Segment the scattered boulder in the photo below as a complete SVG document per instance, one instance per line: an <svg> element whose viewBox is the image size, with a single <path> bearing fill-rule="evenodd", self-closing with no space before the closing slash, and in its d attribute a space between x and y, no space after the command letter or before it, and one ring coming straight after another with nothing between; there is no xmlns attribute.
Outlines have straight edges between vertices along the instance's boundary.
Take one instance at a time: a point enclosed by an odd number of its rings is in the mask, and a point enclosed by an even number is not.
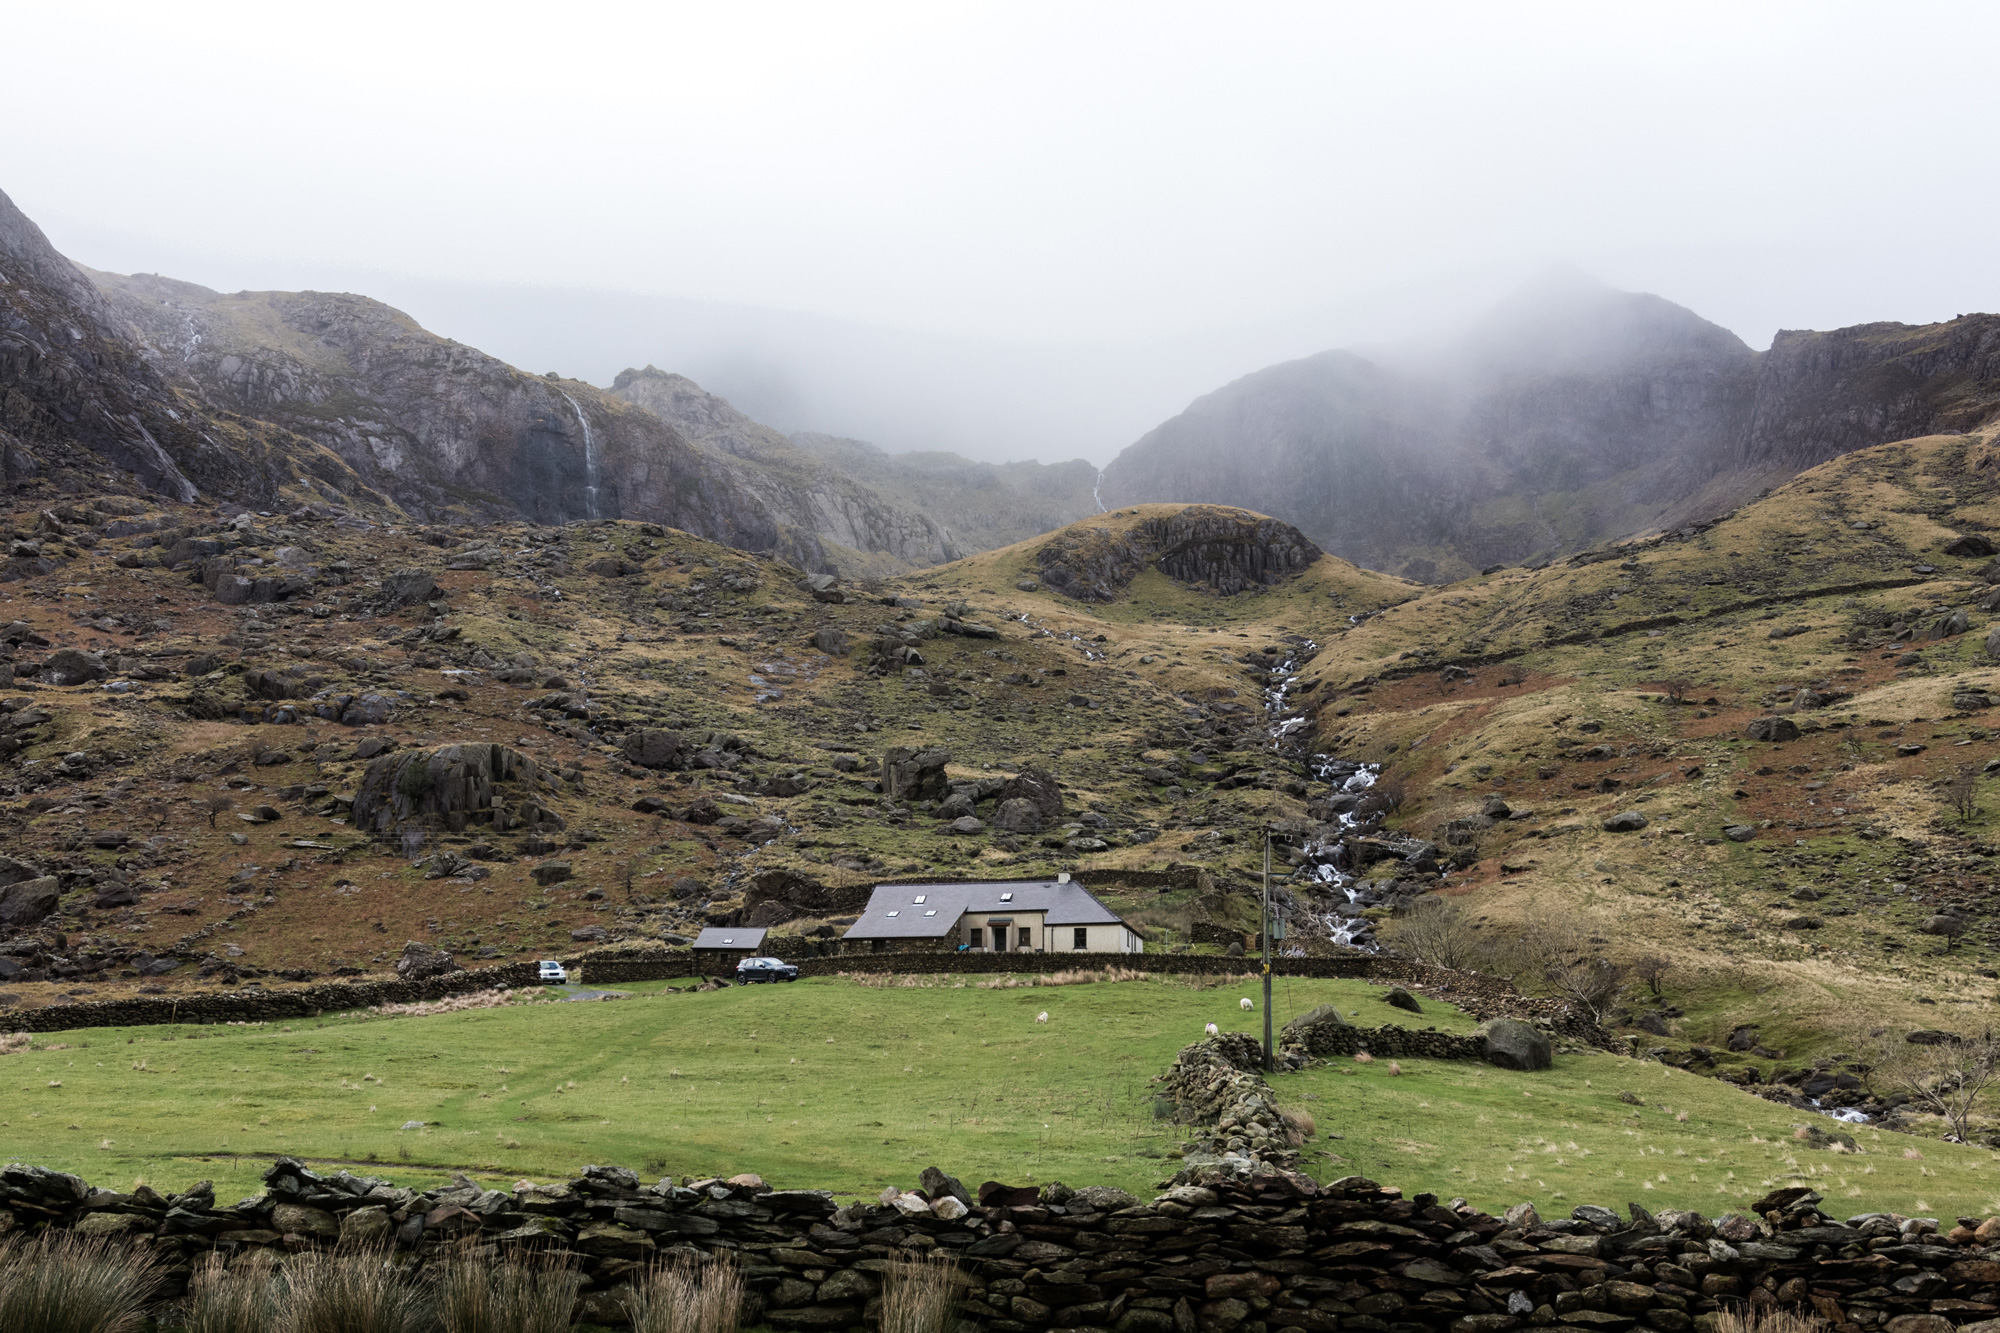
<svg viewBox="0 0 2000 1333"><path fill-rule="evenodd" d="M1474 1034L1486 1040L1486 1061L1502 1068L1529 1071L1551 1068L1553 1061L1553 1045L1548 1037L1526 1023L1509 1018L1496 1018L1480 1024Z"/></svg>
<svg viewBox="0 0 2000 1333"><path fill-rule="evenodd" d="M1602 821L1602 828L1608 832L1635 832L1645 829L1650 822L1647 816L1636 810L1627 810L1608 817Z"/></svg>
<svg viewBox="0 0 2000 1333"><path fill-rule="evenodd" d="M1723 836L1732 842L1747 842L1754 838L1756 830L1753 826L1740 824L1733 824L1723 827L1722 832Z"/></svg>
<svg viewBox="0 0 2000 1333"><path fill-rule="evenodd" d="M627 761L635 765L651 769L668 769L681 766L682 738L680 733L672 730L645 728L626 733L621 746Z"/></svg>
<svg viewBox="0 0 2000 1333"><path fill-rule="evenodd" d="M960 835L977 835L983 833L986 828L986 824L975 816L963 816L952 821L948 827L952 833Z"/></svg>
<svg viewBox="0 0 2000 1333"><path fill-rule="evenodd" d="M408 607L431 600L439 591L436 581L429 572L419 568L404 568L382 579L382 596L391 608Z"/></svg>
<svg viewBox="0 0 2000 1333"><path fill-rule="evenodd" d="M109 678L110 670L97 655L72 648L65 648L56 651L43 661L42 678L44 683L54 686L69 686L96 682Z"/></svg>
<svg viewBox="0 0 2000 1333"><path fill-rule="evenodd" d="M1393 1007L1415 1014L1420 1014L1424 1012L1418 1000L1405 988L1399 986L1391 989L1384 997L1384 1002Z"/></svg>
<svg viewBox="0 0 2000 1333"><path fill-rule="evenodd" d="M544 862L535 866L531 873L536 883L543 887L570 880L573 873L573 868L570 862L557 860Z"/></svg>
<svg viewBox="0 0 2000 1333"><path fill-rule="evenodd" d="M1797 740L1801 731L1789 718L1772 716L1754 719L1745 727L1745 735L1750 739L1777 743Z"/></svg>
<svg viewBox="0 0 2000 1333"><path fill-rule="evenodd" d="M1928 626L1919 637L1928 640L1940 640L1961 635L1968 632L1970 628L1969 616L1964 609L1956 609L1942 616Z"/></svg>
<svg viewBox="0 0 2000 1333"><path fill-rule="evenodd" d="M1993 542L1985 536L1977 534L1964 534L1942 547L1942 554L1965 558L1981 558L1994 556L1997 552Z"/></svg>
<svg viewBox="0 0 2000 1333"><path fill-rule="evenodd" d="M18 881L0 889L0 927L20 929L35 925L55 911L60 901L59 881L53 875Z"/></svg>
<svg viewBox="0 0 2000 1333"><path fill-rule="evenodd" d="M811 642L818 650L834 657L844 657L850 652L850 642L847 634L839 628L829 626L818 629L812 637Z"/></svg>
<svg viewBox="0 0 2000 1333"><path fill-rule="evenodd" d="M806 582L806 586L815 600L827 604L843 604L846 600L846 595L839 585L839 578L834 574L822 573L810 577Z"/></svg>
<svg viewBox="0 0 2000 1333"><path fill-rule="evenodd" d="M1001 831L1024 834L1038 833L1043 826L1041 813L1034 803L1026 798L1016 797L1002 800L993 815L993 826Z"/></svg>
<svg viewBox="0 0 2000 1333"><path fill-rule="evenodd" d="M881 760L883 794L893 800L941 800L949 794L949 783L945 771L951 757L948 751L937 749L914 750L904 747L892 747Z"/></svg>
<svg viewBox="0 0 2000 1333"><path fill-rule="evenodd" d="M449 952L414 941L408 941L395 965L395 971L400 979L416 981L463 970L454 960Z"/></svg>
<svg viewBox="0 0 2000 1333"><path fill-rule="evenodd" d="M996 795L1001 804L1017 799L1029 800L1043 820L1055 819L1064 813L1064 802L1056 776L1030 762L1022 767L1016 776L1006 781Z"/></svg>
<svg viewBox="0 0 2000 1333"><path fill-rule="evenodd" d="M1294 1019L1283 1027L1281 1044L1286 1047L1300 1047L1312 1054L1343 1053L1350 1049L1351 1037L1344 1031L1352 1027L1335 1004L1323 1004Z"/></svg>

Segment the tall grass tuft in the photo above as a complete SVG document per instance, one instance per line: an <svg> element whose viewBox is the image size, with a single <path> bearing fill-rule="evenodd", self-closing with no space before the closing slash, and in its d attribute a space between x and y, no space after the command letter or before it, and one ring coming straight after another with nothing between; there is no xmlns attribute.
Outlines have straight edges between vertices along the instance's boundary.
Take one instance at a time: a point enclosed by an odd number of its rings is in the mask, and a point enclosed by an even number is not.
<svg viewBox="0 0 2000 1333"><path fill-rule="evenodd" d="M267 1333L276 1322L275 1277L272 1264L243 1260L233 1268L225 1267L221 1257L211 1252L195 1269L177 1333Z"/></svg>
<svg viewBox="0 0 2000 1333"><path fill-rule="evenodd" d="M1721 1310L1716 1317L1715 1333L1826 1333L1827 1325L1823 1320L1791 1309L1774 1308L1761 1312L1747 1304Z"/></svg>
<svg viewBox="0 0 2000 1333"><path fill-rule="evenodd" d="M147 1303L161 1282L159 1262L148 1252L124 1248L100 1239L78 1238L69 1233L45 1233L30 1242L16 1239L0 1244L0 1328L9 1333L137 1333L145 1324Z"/></svg>
<svg viewBox="0 0 2000 1333"><path fill-rule="evenodd" d="M513 1260L495 1265L470 1253L455 1256L446 1262L435 1283L438 1333L568 1333L582 1280L581 1272L572 1264L556 1261Z"/></svg>
<svg viewBox="0 0 2000 1333"><path fill-rule="evenodd" d="M722 1254L701 1261L679 1260L653 1264L621 1298L635 1333L735 1333L740 1324L745 1289L742 1276L733 1259Z"/></svg>
<svg viewBox="0 0 2000 1333"><path fill-rule="evenodd" d="M951 1328L957 1302L959 1279L955 1263L947 1256L895 1258L885 1271L880 1320L881 1333L945 1333Z"/></svg>
<svg viewBox="0 0 2000 1333"><path fill-rule="evenodd" d="M347 1253L303 1252L287 1261L277 1296L278 1318L271 1326L273 1333L429 1333L432 1323L432 1303L426 1291L393 1265L389 1254L381 1251L359 1251Z"/></svg>

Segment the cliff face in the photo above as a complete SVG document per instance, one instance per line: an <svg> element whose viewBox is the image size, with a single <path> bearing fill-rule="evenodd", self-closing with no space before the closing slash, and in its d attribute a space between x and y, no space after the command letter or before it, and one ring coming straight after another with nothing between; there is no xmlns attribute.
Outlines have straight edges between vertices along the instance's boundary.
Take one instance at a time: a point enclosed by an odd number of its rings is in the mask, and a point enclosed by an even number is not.
<svg viewBox="0 0 2000 1333"><path fill-rule="evenodd" d="M880 572L948 562L965 553L925 514L897 505L864 483L805 451L780 432L756 422L688 378L649 366L642 370L626 369L615 380L610 394L645 409L703 447L734 462L730 473L782 521L862 558L842 559L837 548L831 555L837 564L873 566Z"/></svg>
<svg viewBox="0 0 2000 1333"><path fill-rule="evenodd" d="M1781 334L1770 353L1753 353L1730 333L1658 298L1571 285L1514 301L1444 355L1390 366L1338 351L1259 371L1198 401L1127 449L1105 471L1101 491L1107 505L1194 500L1228 503L1284 517L1336 555L1433 582L1491 564L1521 562L1732 507L1773 481L1857 448L1943 429L1969 429L2000 411L2000 317L1969 316L1938 326L1873 325L1826 334Z"/></svg>
<svg viewBox="0 0 2000 1333"><path fill-rule="evenodd" d="M650 414L580 382L530 375L467 346L428 333L401 312L361 296L313 292L220 294L192 284L154 277L93 274L115 311L153 347L157 364L208 403L277 424L324 447L411 514L427 520L523 518L546 523L592 518L643 517L742 548L779 551L813 567L825 558L809 534L789 534L727 468Z"/></svg>
<svg viewBox="0 0 2000 1333"><path fill-rule="evenodd" d="M77 267L54 250L38 227L0 193L0 479L12 486L46 481L66 490L132 486L180 501L192 500L199 491L256 498L307 476L352 493L359 482L334 459L261 423L236 421L225 413L212 413L160 374L132 330Z"/></svg>
<svg viewBox="0 0 2000 1333"><path fill-rule="evenodd" d="M1780 331L1760 365L1754 414L1730 461L1745 467L1777 467L1793 473L1869 445L1947 431L1968 431L1992 419L2000 407L2000 315L1976 314L1925 327L1883 322L1828 332Z"/></svg>

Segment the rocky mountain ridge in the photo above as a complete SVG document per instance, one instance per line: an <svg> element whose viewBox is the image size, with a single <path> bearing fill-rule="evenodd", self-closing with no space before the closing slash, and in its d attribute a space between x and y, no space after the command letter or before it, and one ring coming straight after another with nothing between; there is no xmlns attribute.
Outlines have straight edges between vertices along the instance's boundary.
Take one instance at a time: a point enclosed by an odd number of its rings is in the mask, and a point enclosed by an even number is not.
<svg viewBox="0 0 2000 1333"><path fill-rule="evenodd" d="M1257 372L1206 396L1125 450L1105 471L1101 491L1107 505L1196 500L1246 507L1291 521L1329 552L1427 582L1445 582L1495 564L1522 564L1622 536L1715 516L1798 471L1859 448L1940 430L1971 430L2000 412L2000 317L1975 315L1923 328L1885 323L1825 333L1781 332L1769 352L1753 352L1732 334L1661 298L1569 283L1523 295L1443 353L1393 358L1331 352Z"/></svg>

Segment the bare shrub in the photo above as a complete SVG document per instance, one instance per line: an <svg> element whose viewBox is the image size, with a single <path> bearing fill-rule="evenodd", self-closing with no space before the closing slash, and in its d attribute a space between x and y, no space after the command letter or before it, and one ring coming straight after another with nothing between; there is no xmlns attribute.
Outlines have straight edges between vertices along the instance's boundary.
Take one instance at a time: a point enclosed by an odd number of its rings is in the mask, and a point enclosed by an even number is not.
<svg viewBox="0 0 2000 1333"><path fill-rule="evenodd" d="M233 808L235 804L234 798L222 793L215 793L206 798L204 805L209 827L213 830L217 815Z"/></svg>
<svg viewBox="0 0 2000 1333"><path fill-rule="evenodd" d="M1593 1022L1601 1022L1625 990L1628 969L1603 954L1588 922L1573 914L1539 907L1531 913L1515 941L1527 970L1537 976L1554 994L1572 1004Z"/></svg>
<svg viewBox="0 0 2000 1333"><path fill-rule="evenodd" d="M1406 912L1385 924L1385 934L1396 951L1423 963L1451 969L1467 969L1479 962L1485 946L1478 927L1461 902L1435 894L1426 894L1413 901Z"/></svg>
<svg viewBox="0 0 2000 1333"><path fill-rule="evenodd" d="M986 978L976 983L977 988L995 989L1092 984L1104 982L1123 982L1148 980L1151 974L1133 969L1112 967L1099 970L1069 970L1052 973L1023 975L1007 974Z"/></svg>
<svg viewBox="0 0 2000 1333"><path fill-rule="evenodd" d="M635 1333L734 1333L740 1323L745 1288L740 1271L729 1257L719 1255L698 1261L680 1260L653 1264L620 1297Z"/></svg>
<svg viewBox="0 0 2000 1333"><path fill-rule="evenodd" d="M373 1006L370 1012L385 1016L427 1016L473 1009L497 1007L512 1003L556 1002L552 997L533 991L521 994L502 988L445 997L438 1000Z"/></svg>
<svg viewBox="0 0 2000 1333"><path fill-rule="evenodd" d="M1684 679L1674 679L1662 683L1666 699L1669 703L1678 706L1687 702L1687 697L1693 687L1692 682Z"/></svg>
<svg viewBox="0 0 2000 1333"><path fill-rule="evenodd" d="M954 1262L947 1256L895 1258L883 1272L884 1285L880 1319L880 1333L945 1333L953 1326L960 1279Z"/></svg>
<svg viewBox="0 0 2000 1333"><path fill-rule="evenodd" d="M495 1266L469 1250L447 1259L435 1283L438 1333L568 1333L583 1275L574 1264L552 1259L541 1261L512 1260Z"/></svg>
<svg viewBox="0 0 2000 1333"><path fill-rule="evenodd" d="M1657 954L1648 954L1642 956L1631 965L1631 973L1634 979L1647 986L1650 993L1655 999L1663 998L1663 986L1665 978L1674 966L1671 961Z"/></svg>
<svg viewBox="0 0 2000 1333"><path fill-rule="evenodd" d="M138 1333L145 1325L147 1304L162 1280L158 1261L149 1251L131 1250L100 1239L79 1238L68 1232L44 1232L30 1242L15 1238L0 1244L0 1328L9 1333Z"/></svg>
<svg viewBox="0 0 2000 1333"><path fill-rule="evenodd" d="M1973 1111L2000 1070L2000 1042L1990 1030L1978 1037L1931 1042L1912 1042L1890 1030L1878 1029L1873 1041L1870 1078L1907 1095L1916 1107L1944 1119L1956 1141L1967 1142Z"/></svg>
<svg viewBox="0 0 2000 1333"><path fill-rule="evenodd" d="M390 1256L377 1250L336 1253L307 1251L291 1257L283 1269L278 1299L279 1317L274 1326L276 1333L348 1333L365 1328L370 1333L426 1333L432 1320L431 1302L425 1290L392 1264Z"/></svg>
<svg viewBox="0 0 2000 1333"><path fill-rule="evenodd" d="M1980 813L1977 802L1977 771L1972 765L1960 765L1953 777L1944 785L1944 794L1947 802L1956 813L1961 821L1969 821Z"/></svg>
<svg viewBox="0 0 2000 1333"><path fill-rule="evenodd" d="M0 1055L26 1051L30 1048L31 1034L23 1033L0 1033Z"/></svg>

